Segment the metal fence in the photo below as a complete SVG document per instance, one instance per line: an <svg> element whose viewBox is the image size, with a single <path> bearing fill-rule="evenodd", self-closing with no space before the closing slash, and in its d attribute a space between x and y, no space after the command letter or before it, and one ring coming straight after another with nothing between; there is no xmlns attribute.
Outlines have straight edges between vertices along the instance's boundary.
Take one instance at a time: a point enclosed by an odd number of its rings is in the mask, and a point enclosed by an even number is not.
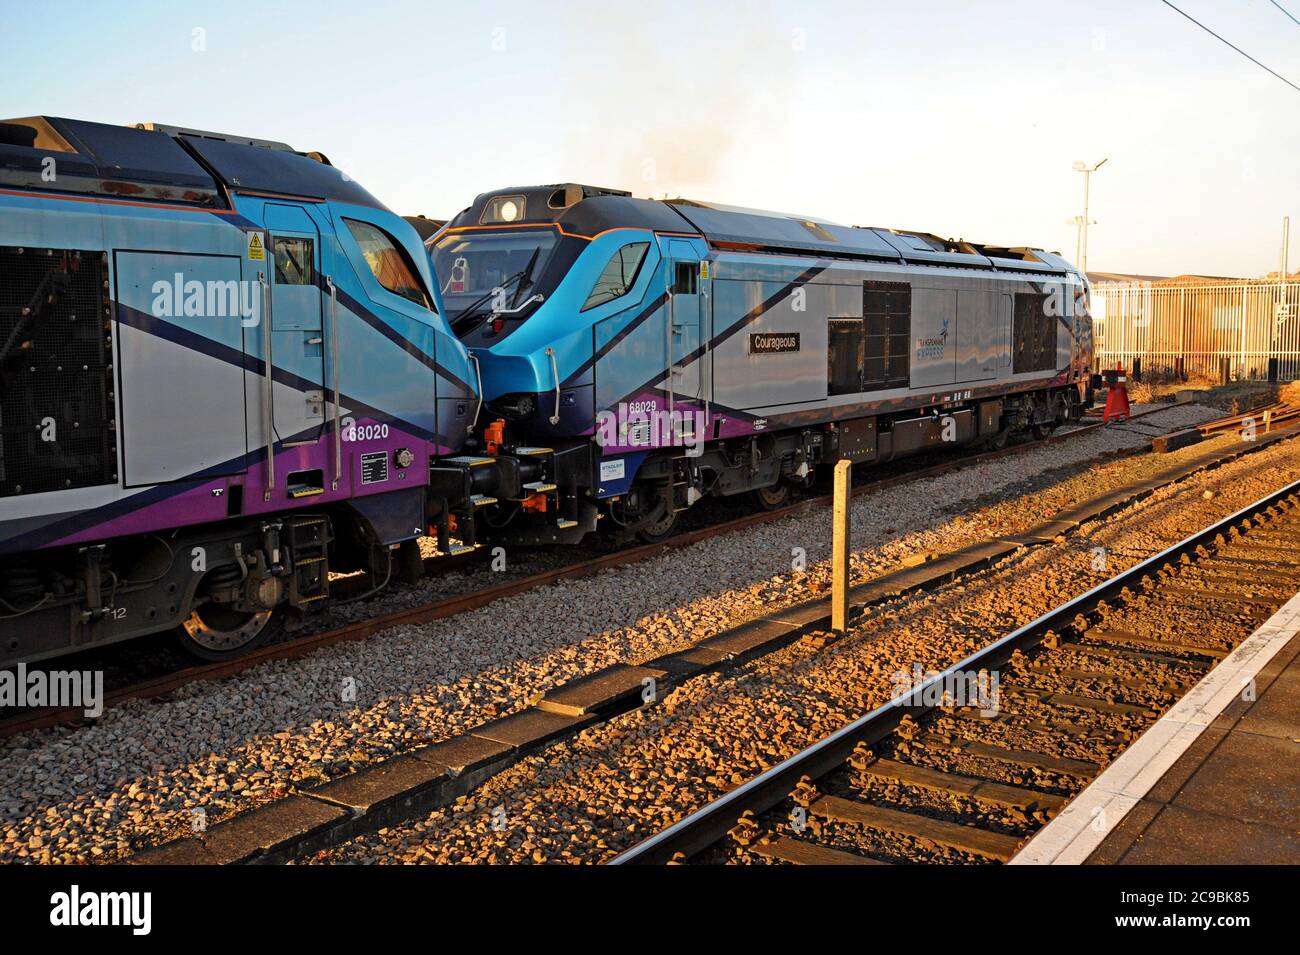
<svg viewBox="0 0 1300 955"><path fill-rule="evenodd" d="M1206 377L1221 382L1246 379L1288 381L1300 379L1300 282L1154 285L1149 283L1099 283L1092 285L1092 309L1098 368L1114 368L1118 362L1131 371L1136 364L1141 376Z"/></svg>

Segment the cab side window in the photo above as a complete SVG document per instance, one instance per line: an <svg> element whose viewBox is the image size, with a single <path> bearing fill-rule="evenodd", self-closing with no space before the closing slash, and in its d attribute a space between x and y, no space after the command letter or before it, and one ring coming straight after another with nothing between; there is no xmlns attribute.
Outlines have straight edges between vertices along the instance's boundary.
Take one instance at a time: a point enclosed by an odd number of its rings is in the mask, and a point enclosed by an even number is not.
<svg viewBox="0 0 1300 955"><path fill-rule="evenodd" d="M649 242L640 242L626 245L616 250L600 274L582 309L586 310L613 300L627 293L634 285L649 248Z"/></svg>
<svg viewBox="0 0 1300 955"><path fill-rule="evenodd" d="M314 259L313 240L308 238L281 236L273 236L273 240L276 284L299 285L314 285Z"/></svg>
<svg viewBox="0 0 1300 955"><path fill-rule="evenodd" d="M433 304L423 287L417 272L402 248L383 230L369 223L345 218L344 220L357 243L367 264L377 281L386 289L430 310L434 310Z"/></svg>

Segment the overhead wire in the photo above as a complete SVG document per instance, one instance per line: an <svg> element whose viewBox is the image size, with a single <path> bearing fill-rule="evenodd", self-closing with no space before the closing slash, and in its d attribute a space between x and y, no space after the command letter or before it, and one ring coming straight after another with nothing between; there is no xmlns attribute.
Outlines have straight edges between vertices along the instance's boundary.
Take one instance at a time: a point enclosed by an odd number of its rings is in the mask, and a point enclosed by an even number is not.
<svg viewBox="0 0 1300 955"><path fill-rule="evenodd" d="M1178 7L1168 0L1160 0L1166 5L1232 49L1286 84L1300 93L1300 86L1264 64L1199 21Z"/></svg>

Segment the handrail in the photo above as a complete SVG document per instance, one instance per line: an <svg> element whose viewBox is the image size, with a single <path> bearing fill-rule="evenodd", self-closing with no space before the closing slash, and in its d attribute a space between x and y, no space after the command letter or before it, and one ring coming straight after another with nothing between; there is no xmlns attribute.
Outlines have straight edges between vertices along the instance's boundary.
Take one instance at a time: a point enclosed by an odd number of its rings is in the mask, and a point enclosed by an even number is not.
<svg viewBox="0 0 1300 955"><path fill-rule="evenodd" d="M545 352L550 359L551 369L555 384L555 393L554 410L549 419L550 425L555 425L559 423L560 417L560 402L561 384L558 373L558 369L555 350L552 346L547 346Z"/></svg>
<svg viewBox="0 0 1300 955"><path fill-rule="evenodd" d="M329 287L331 312L330 323L331 330L330 351L333 403L334 461L335 465L332 490L337 490L341 480L342 464L341 437L340 384L340 359L338 344L337 287L328 275L326 281Z"/></svg>
<svg viewBox="0 0 1300 955"><path fill-rule="evenodd" d="M258 280L263 286L263 350L264 372L263 423L266 448L266 485L264 491L264 501L270 502L275 484L274 441L273 369L271 350L272 345L271 322L271 287L265 272L258 272Z"/></svg>
<svg viewBox="0 0 1300 955"><path fill-rule="evenodd" d="M699 280L699 317L700 337L703 348L700 376L700 390L703 403L703 412L702 425L705 430L705 435L696 435L695 447L702 453L705 439L713 432L709 418L711 409L710 400L714 384L711 349L712 323L712 308L710 287L705 285L706 280L702 274Z"/></svg>
<svg viewBox="0 0 1300 955"><path fill-rule="evenodd" d="M471 351L467 350L467 359L473 363L476 378L477 400L476 408L466 432L472 433L476 425L484 403L481 370L480 364L476 355Z"/></svg>
<svg viewBox="0 0 1300 955"><path fill-rule="evenodd" d="M673 339L675 319L675 278L674 271L675 261L665 257L667 290L666 343L667 375L666 373L668 419L670 424L675 406L675 384L674 380L675 370Z"/></svg>

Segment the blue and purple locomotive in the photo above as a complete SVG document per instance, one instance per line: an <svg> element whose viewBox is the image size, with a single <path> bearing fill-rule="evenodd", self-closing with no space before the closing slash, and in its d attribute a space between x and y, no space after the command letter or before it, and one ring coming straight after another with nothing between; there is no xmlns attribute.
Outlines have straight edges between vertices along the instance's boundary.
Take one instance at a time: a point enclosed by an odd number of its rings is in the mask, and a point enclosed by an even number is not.
<svg viewBox="0 0 1300 955"><path fill-rule="evenodd" d="M304 609L328 596L330 572L361 568L381 581L419 564L418 536L453 525L455 509L473 505L429 490L430 463L456 458L478 401L467 352L448 328L417 232L318 154L301 154L282 144L162 126L124 127L37 116L0 123L0 662L32 660L88 645L172 629L197 654L216 659L246 651L269 634L286 608Z"/></svg>
<svg viewBox="0 0 1300 955"><path fill-rule="evenodd" d="M602 526L618 538L660 539L701 498L747 494L760 506L777 507L825 461L880 462L944 444L1001 443L1018 431L1044 432L1081 413L1093 351L1085 279L1057 255L689 202L637 200L626 193L569 184L486 193L420 246L434 223L397 217L320 155L261 140L162 126L125 127L39 117L0 122L0 664L36 660L82 647L172 630L189 651L213 660L244 653L271 635L285 616L328 600L331 572L365 570L377 586L422 571L417 538L430 533L452 554L482 541L540 545L575 542Z"/></svg>
<svg viewBox="0 0 1300 955"><path fill-rule="evenodd" d="M881 462L942 445L1001 444L1017 432L1047 433L1088 403L1093 340L1085 278L1057 254L1030 248L995 247L914 232L843 226L820 220L679 200L642 200L621 191L566 184L500 190L482 195L426 242L450 327L469 348L481 378L480 452L490 455L542 448L551 456L545 481L523 498L507 494L487 510L487 532L500 541L541 543L576 539L603 522L621 534L652 540L670 533L680 513L704 497L749 494L759 506L777 507L825 461Z"/></svg>

